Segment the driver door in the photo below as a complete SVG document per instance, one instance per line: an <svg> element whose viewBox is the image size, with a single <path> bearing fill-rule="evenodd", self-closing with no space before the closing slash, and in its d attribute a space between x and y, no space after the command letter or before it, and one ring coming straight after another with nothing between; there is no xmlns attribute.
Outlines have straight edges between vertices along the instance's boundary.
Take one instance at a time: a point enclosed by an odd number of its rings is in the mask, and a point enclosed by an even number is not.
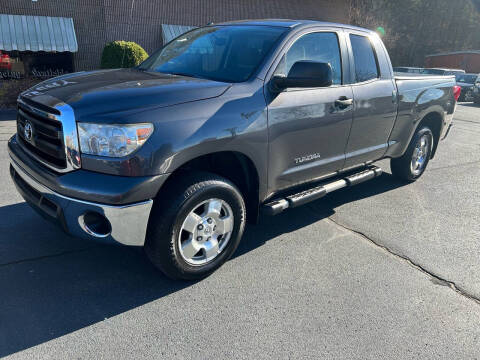
<svg viewBox="0 0 480 360"><path fill-rule="evenodd" d="M277 94L269 93L270 99L268 106L269 138L269 160L268 171L269 191L271 195L280 190L327 176L343 168L345 160L345 151L353 116L353 105L343 105L353 99L352 87L342 81L349 78L343 73L348 67L346 49L342 32L337 30L323 31L305 33L297 37L282 57L273 75L281 75L286 76L294 63L303 60L330 63L333 70L333 85L322 88L288 88Z"/></svg>

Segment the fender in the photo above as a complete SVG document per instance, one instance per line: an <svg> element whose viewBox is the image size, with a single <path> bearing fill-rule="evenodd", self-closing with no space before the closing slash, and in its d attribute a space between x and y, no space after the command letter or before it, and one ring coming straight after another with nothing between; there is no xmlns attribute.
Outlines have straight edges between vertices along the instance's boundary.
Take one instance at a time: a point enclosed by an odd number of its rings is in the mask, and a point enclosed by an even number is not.
<svg viewBox="0 0 480 360"><path fill-rule="evenodd" d="M389 140L390 145L384 157L394 158L402 156L406 150L412 138L420 125L429 120L436 139L432 153L432 158L435 153L440 135L449 124L454 110L454 105L453 90L450 83L440 84L435 87L425 88L415 88L416 82L405 80L401 80L396 82L400 93L397 118L391 134Z"/></svg>

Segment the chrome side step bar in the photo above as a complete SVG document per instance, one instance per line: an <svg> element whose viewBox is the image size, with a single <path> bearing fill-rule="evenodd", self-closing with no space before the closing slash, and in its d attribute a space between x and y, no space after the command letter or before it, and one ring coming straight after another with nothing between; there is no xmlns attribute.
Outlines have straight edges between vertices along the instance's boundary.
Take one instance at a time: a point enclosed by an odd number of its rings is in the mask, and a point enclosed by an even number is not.
<svg viewBox="0 0 480 360"><path fill-rule="evenodd" d="M275 200L264 205L264 212L269 215L276 215L288 208L294 208L303 205L307 203L321 198L327 194L343 188L356 185L382 175L382 169L375 166L371 166L368 168L360 172L352 174L338 180L328 183L291 195Z"/></svg>

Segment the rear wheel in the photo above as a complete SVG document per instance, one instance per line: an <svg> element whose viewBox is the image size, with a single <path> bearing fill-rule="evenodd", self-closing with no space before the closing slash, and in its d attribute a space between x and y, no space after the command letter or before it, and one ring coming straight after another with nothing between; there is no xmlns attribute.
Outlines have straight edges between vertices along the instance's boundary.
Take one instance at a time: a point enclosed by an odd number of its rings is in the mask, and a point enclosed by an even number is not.
<svg viewBox="0 0 480 360"><path fill-rule="evenodd" d="M391 166L392 174L402 179L409 181L416 181L424 172L430 159L433 147L433 142L434 140L432 132L428 127L422 127L414 135L406 151L402 157L391 159Z"/></svg>
<svg viewBox="0 0 480 360"><path fill-rule="evenodd" d="M145 246L146 253L153 264L171 278L191 280L202 278L209 275L231 257L238 245L244 230L246 215L244 202L239 190L228 180L213 174L205 173L188 174L173 185L165 193L165 197L156 199L150 218L147 238Z"/></svg>

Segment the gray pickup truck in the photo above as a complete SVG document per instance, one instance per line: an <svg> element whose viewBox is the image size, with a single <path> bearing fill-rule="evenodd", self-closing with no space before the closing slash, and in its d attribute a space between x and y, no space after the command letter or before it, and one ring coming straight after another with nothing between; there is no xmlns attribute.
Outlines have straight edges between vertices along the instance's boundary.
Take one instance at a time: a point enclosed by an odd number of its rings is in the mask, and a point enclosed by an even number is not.
<svg viewBox="0 0 480 360"><path fill-rule="evenodd" d="M80 72L48 80L22 93L18 100L17 134L9 140L10 172L19 192L43 216L54 221L73 236L144 247L148 258L169 277L183 279L199 279L211 273L231 257L240 242L247 219L255 224L261 211L273 215L317 199L340 188L348 187L379 176L383 171L373 162L390 157L393 174L409 182L419 179L440 142L448 132L456 105L454 76L395 77L389 57L381 40L374 32L345 25L310 21L266 20L215 24L193 30L171 41L136 68Z"/></svg>

